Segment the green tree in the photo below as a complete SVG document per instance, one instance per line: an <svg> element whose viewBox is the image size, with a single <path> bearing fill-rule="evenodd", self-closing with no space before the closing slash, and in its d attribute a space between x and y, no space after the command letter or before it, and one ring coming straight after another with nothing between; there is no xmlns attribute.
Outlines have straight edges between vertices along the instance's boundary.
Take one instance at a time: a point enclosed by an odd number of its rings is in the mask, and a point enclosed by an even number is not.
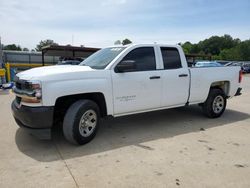
<svg viewBox="0 0 250 188"><path fill-rule="evenodd" d="M241 42L240 39L236 38L238 39L233 39L230 35L226 34L222 37L222 44L221 49L224 50L222 49L227 49L232 48L236 46Z"/></svg>
<svg viewBox="0 0 250 188"><path fill-rule="evenodd" d="M126 40L125 38L122 42L122 45L126 45L132 43L132 41L126 38Z"/></svg>
<svg viewBox="0 0 250 188"><path fill-rule="evenodd" d="M121 45L121 41L119 40L118 40L114 42L114 45Z"/></svg>
<svg viewBox="0 0 250 188"><path fill-rule="evenodd" d="M24 51L29 51L29 49L25 47L21 50Z"/></svg>
<svg viewBox="0 0 250 188"><path fill-rule="evenodd" d="M186 42L182 44L180 43L185 53L198 54L203 54L212 55L213 60L214 59L231 60L250 60L250 40L241 41L239 38L233 39L230 35L226 34L223 36L213 36L207 39L201 41L195 44L189 43L191 42Z"/></svg>
<svg viewBox="0 0 250 188"><path fill-rule="evenodd" d="M240 55L238 47L234 47L236 48L225 49L221 51L218 59L227 60L233 60L231 61L238 60L242 60L241 56Z"/></svg>
<svg viewBox="0 0 250 188"><path fill-rule="evenodd" d="M190 50L190 53L195 54L201 53L201 50L200 43L198 44L193 44Z"/></svg>
<svg viewBox="0 0 250 188"><path fill-rule="evenodd" d="M238 53L239 53L242 60L245 61L249 61L250 59L250 40L248 40L241 42L238 46Z"/></svg>
<svg viewBox="0 0 250 188"><path fill-rule="evenodd" d="M238 44L238 45L232 48L222 50L220 53L220 58L225 60L248 61L250 60L250 40L245 40L247 41L243 41L239 43Z"/></svg>
<svg viewBox="0 0 250 188"><path fill-rule="evenodd" d="M213 36L208 39L203 40L205 41L200 42L200 46L202 51L206 54L218 55L220 52L222 44L222 38L218 36Z"/></svg>
<svg viewBox="0 0 250 188"><path fill-rule="evenodd" d="M9 50L18 51L22 51L22 49L20 45L12 44L8 44L10 45L4 45L3 50Z"/></svg>
<svg viewBox="0 0 250 188"><path fill-rule="evenodd" d="M219 37L221 36L213 36L209 38L199 42L198 44L200 45L201 51L204 51L205 53L206 54L219 55L221 51L225 49L229 49L234 47L238 45L240 41L239 39L233 39L230 35L224 34L226 35Z"/></svg>
<svg viewBox="0 0 250 188"><path fill-rule="evenodd" d="M54 42L54 41L50 39L45 39L47 40L41 40L37 46L36 47L36 51L41 51L43 47L53 45L58 45L58 44Z"/></svg>
<svg viewBox="0 0 250 188"><path fill-rule="evenodd" d="M189 42L186 42L183 44L180 43L181 47L182 46L184 53L188 54L191 53L191 50L193 46L191 42L187 41Z"/></svg>

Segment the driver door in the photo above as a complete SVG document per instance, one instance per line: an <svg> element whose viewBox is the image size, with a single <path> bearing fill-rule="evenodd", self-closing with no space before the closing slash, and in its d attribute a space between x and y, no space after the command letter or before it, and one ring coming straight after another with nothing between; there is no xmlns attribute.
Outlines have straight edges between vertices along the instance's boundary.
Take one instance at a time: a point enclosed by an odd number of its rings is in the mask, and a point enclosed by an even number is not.
<svg viewBox="0 0 250 188"><path fill-rule="evenodd" d="M138 47L129 52L123 59L120 63L123 62L134 62L135 66L135 69L122 72L112 71L113 92L114 110L114 115L117 116L124 114L132 113L136 111L146 111L152 109L159 108L161 105L161 71L156 69L156 63L155 52L154 47Z"/></svg>

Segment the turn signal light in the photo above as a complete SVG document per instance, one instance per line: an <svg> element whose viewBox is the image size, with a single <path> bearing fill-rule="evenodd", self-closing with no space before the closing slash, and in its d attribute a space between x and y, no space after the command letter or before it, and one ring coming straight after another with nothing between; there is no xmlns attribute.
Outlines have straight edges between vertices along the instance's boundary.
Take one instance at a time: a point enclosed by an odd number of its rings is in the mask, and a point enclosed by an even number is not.
<svg viewBox="0 0 250 188"><path fill-rule="evenodd" d="M42 100L35 98L37 97L24 97L20 99L22 100L20 101L27 103L40 103L41 101Z"/></svg>

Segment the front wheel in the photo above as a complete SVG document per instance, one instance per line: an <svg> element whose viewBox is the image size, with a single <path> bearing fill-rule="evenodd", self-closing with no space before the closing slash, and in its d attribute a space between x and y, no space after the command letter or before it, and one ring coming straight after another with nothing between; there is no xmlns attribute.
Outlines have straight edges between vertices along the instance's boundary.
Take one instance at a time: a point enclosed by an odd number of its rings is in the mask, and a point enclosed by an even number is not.
<svg viewBox="0 0 250 188"><path fill-rule="evenodd" d="M92 140L95 136L98 128L100 115L99 109L98 105L94 102L90 100L79 100L72 104L67 111L63 122L63 130L64 136L70 143L82 145L87 143Z"/></svg>
<svg viewBox="0 0 250 188"><path fill-rule="evenodd" d="M203 111L206 116L210 118L216 118L221 116L225 110L227 102L227 100L225 94L222 89L213 88L212 90L211 88L207 99L202 106Z"/></svg>

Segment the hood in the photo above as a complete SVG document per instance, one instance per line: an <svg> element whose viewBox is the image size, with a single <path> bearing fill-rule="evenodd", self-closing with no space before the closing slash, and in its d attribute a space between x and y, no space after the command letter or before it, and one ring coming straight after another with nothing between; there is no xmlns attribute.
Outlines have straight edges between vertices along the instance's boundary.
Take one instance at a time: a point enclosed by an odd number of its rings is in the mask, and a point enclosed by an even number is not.
<svg viewBox="0 0 250 188"><path fill-rule="evenodd" d="M70 65L56 65L54 66L47 66L35 68L30 69L17 74L17 75L20 79L27 80L39 80L52 76L54 77L58 75L70 73L74 74L75 73L85 71L91 71L95 70L93 69L88 66Z"/></svg>

